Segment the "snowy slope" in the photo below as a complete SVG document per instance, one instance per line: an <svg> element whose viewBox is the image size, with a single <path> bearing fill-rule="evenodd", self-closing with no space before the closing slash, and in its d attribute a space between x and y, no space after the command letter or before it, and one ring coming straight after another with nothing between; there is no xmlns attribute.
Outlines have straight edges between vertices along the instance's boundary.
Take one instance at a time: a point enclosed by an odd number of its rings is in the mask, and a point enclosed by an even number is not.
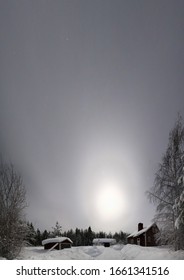
<svg viewBox="0 0 184 280"><path fill-rule="evenodd" d="M135 245L131 245L129 244L125 246L124 246L121 252L123 256L123 259L128 260L128 259L137 260L172 260L177 259L184 260L184 252L183 250L177 251L176 252L172 250L167 248L155 247L143 247Z"/></svg>
<svg viewBox="0 0 184 280"><path fill-rule="evenodd" d="M178 260L184 260L184 250L175 252L167 248L153 247L143 247L129 244L124 246L122 245L117 245L110 247L106 248L102 246L88 246L74 247L61 250L54 250L49 252L41 247L26 247L22 250L21 254L18 259L47 260L54 260L52 259L59 260L122 260L120 259L129 260L144 260L142 259L149 260Z"/></svg>

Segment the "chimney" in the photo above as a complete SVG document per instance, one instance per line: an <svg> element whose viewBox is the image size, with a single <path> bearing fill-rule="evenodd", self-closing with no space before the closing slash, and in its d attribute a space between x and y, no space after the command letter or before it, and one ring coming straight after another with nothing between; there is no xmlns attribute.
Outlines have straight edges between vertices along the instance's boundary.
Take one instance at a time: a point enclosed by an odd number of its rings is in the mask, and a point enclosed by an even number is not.
<svg viewBox="0 0 184 280"><path fill-rule="evenodd" d="M142 230L143 228L143 223L139 223L138 226L138 231Z"/></svg>

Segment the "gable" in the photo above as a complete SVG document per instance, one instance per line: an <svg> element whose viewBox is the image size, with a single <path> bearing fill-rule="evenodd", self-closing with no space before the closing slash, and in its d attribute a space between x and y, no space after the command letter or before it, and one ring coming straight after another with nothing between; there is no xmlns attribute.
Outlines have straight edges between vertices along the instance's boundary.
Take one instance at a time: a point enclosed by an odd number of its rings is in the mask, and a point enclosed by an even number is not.
<svg viewBox="0 0 184 280"><path fill-rule="evenodd" d="M128 236L127 238L131 238L132 236L132 238L140 236L145 233L150 231L154 234L157 232L158 232L158 228L156 224L154 223L150 224L148 227L141 229L143 230L133 232L133 233ZM157 230L153 230L152 232L152 229L156 229ZM156 232L153 232L154 231Z"/></svg>

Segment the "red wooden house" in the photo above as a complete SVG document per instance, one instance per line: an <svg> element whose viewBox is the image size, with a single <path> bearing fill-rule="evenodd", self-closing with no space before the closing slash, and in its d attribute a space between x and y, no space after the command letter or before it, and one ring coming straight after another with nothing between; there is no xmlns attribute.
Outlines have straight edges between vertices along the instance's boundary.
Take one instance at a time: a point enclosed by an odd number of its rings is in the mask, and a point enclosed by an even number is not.
<svg viewBox="0 0 184 280"><path fill-rule="evenodd" d="M155 246L157 245L156 242L155 234L159 232L159 230L156 224L154 223L150 225L147 227L143 228L143 223L139 223L138 226L138 230L134 232L127 237L127 240L129 244L134 244L142 246Z"/></svg>

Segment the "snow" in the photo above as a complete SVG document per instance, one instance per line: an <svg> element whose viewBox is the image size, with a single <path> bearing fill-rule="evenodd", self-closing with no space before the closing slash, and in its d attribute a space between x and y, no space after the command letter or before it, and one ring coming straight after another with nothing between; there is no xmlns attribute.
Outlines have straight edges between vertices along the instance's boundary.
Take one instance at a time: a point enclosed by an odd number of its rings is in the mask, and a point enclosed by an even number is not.
<svg viewBox="0 0 184 280"><path fill-rule="evenodd" d="M93 244L107 243L114 244L116 243L116 240L111 238L95 238L97 239L93 239Z"/></svg>
<svg viewBox="0 0 184 280"><path fill-rule="evenodd" d="M180 201L183 202L184 202L184 191L183 191L180 196Z"/></svg>
<svg viewBox="0 0 184 280"><path fill-rule="evenodd" d="M181 216L177 217L175 221L175 225L176 229L179 229L180 225L180 217Z"/></svg>
<svg viewBox="0 0 184 280"><path fill-rule="evenodd" d="M133 245L127 244L121 251L124 260L132 259L133 260L177 260L184 260L184 250L174 251L166 247L142 247L137 245Z"/></svg>
<svg viewBox="0 0 184 280"><path fill-rule="evenodd" d="M174 251L166 247L143 247L136 245L127 244L127 245L116 244L116 245L110 247L98 246L84 246L68 248L61 250L51 250L53 251L44 250L43 247L24 247L21 252L20 256L16 259L33 260L145 260L184 260L184 250Z"/></svg>
<svg viewBox="0 0 184 280"><path fill-rule="evenodd" d="M57 238L52 238L46 239L42 241L42 245L48 244L49 243L53 243L62 242L67 240L72 243L73 243L70 238L66 237L55 237Z"/></svg>
<svg viewBox="0 0 184 280"><path fill-rule="evenodd" d="M176 213L177 217L175 221L175 226L178 230L182 224L183 226L184 220L184 208L183 210L184 202L184 190L183 190L179 197L175 200L175 205L174 203L173 209Z"/></svg>

